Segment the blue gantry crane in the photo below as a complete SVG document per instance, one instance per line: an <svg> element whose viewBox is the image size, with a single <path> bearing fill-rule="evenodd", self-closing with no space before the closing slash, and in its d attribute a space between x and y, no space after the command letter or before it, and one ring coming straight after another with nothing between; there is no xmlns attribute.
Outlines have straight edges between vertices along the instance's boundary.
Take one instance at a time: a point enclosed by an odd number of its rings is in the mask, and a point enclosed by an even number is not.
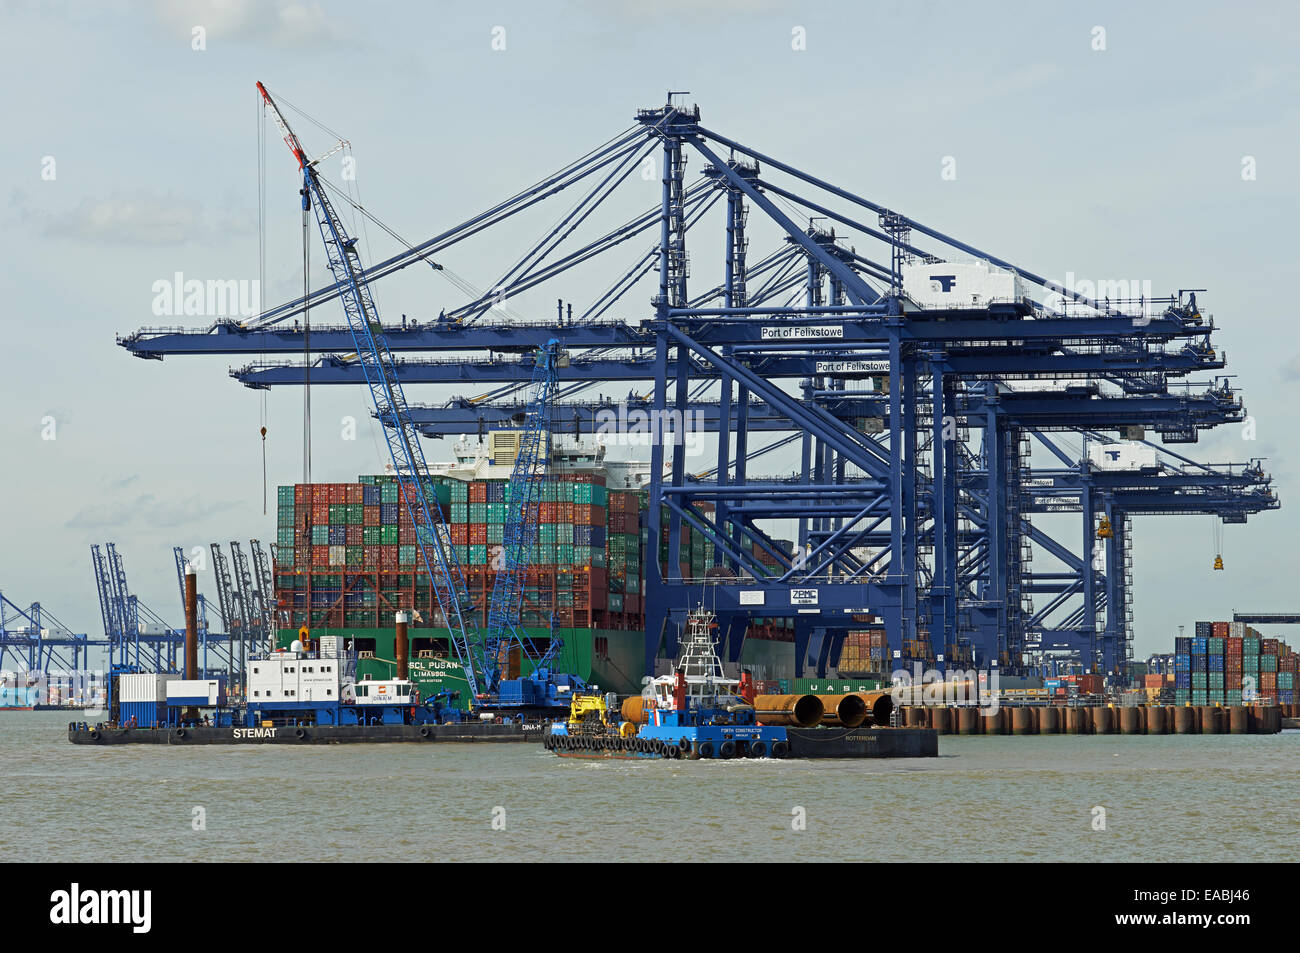
<svg viewBox="0 0 1300 953"><path fill-rule="evenodd" d="M706 586L728 657L735 659L753 617L786 619L794 631L797 669L833 666L846 631L878 619L898 663L924 643L930 655L1015 667L1043 645L1065 645L1095 671L1119 672L1130 657L1129 517L1201 512L1232 523L1279 505L1261 466L1215 468L1172 454L1208 428L1243 422L1245 409L1225 378L1193 386L1184 382L1226 367L1226 355L1211 343L1216 326L1191 290L1160 297L1121 288L1086 295L705 126L699 110L671 95L666 105L637 111L632 126L531 187L365 270L330 206L325 183L276 112L304 176L304 213L313 208L330 256L333 285L309 291L312 307L341 296L348 324L312 328L309 343L291 321L309 302L299 297L244 323L224 320L196 330L144 329L118 339L136 357L220 353L260 361L230 372L249 387L302 384L302 369L266 358L311 352L313 384L367 384L422 533L422 551L463 663L471 640L456 611L458 567L446 565L440 519L416 493L423 464L418 438L510 424L527 404L525 363L500 357L530 354L554 344L572 357L557 369L553 426L588 426L602 412L622 408L658 421L689 418L716 439L716 459L689 467L679 431L660 428L650 446L648 526L667 528L668 559L647 558L645 663L674 652L687 614ZM368 284L500 227L553 196L577 198L490 287L428 320L381 326ZM503 321L493 306L631 247L592 302L568 318ZM1058 432L1125 444L1159 437L1162 475L1112 474L1059 446ZM660 174L659 202L590 236L600 207L653 156ZM682 576L678 530L687 524L715 550L713 570L702 580ZM434 406L406 406L403 383L491 388ZM1073 541L1056 540L1033 522L1043 512L1079 512L1083 525ZM1064 562L1061 578L1033 568L1036 551ZM759 473L756 466L793 458L795 473ZM792 548L777 541L776 520L797 525ZM775 247L755 255L749 245L775 233ZM685 175L690 160L704 163L697 179ZM630 397L612 401L602 383ZM1112 535L1096 536L1103 515Z"/></svg>
<svg viewBox="0 0 1300 953"><path fill-rule="evenodd" d="M130 591L122 558L114 542L107 542L102 553L99 544L91 544L91 557L107 645L109 670L121 670L175 672L178 653L184 642L184 631L170 627L162 617Z"/></svg>

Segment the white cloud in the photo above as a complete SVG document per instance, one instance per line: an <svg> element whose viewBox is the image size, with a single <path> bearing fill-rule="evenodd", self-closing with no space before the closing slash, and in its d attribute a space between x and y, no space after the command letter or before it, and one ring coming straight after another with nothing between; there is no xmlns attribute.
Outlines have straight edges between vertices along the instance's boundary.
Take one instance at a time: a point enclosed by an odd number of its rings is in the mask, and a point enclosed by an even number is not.
<svg viewBox="0 0 1300 953"><path fill-rule="evenodd" d="M341 41L342 36L335 28L334 22L318 3L293 0L158 0L155 7L158 19L168 30L188 40L195 26L203 26L209 43L215 40L236 40L282 47L308 48L330 45Z"/></svg>
<svg viewBox="0 0 1300 953"><path fill-rule="evenodd" d="M204 229L201 204L189 199L138 192L134 193L117 193L104 199L86 198L67 212L45 214L43 230L47 235L87 241L110 241L120 243L152 245L174 244L192 240Z"/></svg>

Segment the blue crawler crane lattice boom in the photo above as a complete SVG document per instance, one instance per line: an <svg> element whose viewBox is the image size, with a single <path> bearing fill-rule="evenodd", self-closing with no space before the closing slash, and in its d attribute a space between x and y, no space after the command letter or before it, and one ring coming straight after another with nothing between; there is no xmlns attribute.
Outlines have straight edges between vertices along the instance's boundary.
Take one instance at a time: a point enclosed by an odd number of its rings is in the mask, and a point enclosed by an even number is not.
<svg viewBox="0 0 1300 953"><path fill-rule="evenodd" d="M424 482L427 470L418 431L412 424L406 401L357 250L355 237L350 237L332 205L316 168L322 157L309 161L301 144L262 82L256 86L303 174L302 212L314 211L332 275L337 283L351 335L377 414L392 421L392 426L383 428L402 500L416 529L417 546L448 630L449 641L464 670L472 698L479 696L481 680L474 654L479 641L467 587L438 502L425 491Z"/></svg>

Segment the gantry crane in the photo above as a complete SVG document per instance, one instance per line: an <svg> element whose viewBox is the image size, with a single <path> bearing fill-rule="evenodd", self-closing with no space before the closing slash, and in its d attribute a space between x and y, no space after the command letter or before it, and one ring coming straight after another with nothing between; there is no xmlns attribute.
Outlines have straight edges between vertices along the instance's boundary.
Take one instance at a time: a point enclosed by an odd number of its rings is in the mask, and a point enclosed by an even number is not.
<svg viewBox="0 0 1300 953"><path fill-rule="evenodd" d="M1053 430L1103 430L1126 441L1150 427L1164 445L1194 442L1200 430L1241 419L1244 410L1227 390L1174 393L1169 382L1226 366L1225 353L1210 342L1217 325L1189 292L1161 298L1124 290L1089 297L718 132L671 98L664 106L637 111L634 127L499 203L360 272L345 235L316 207L336 280L243 323L224 319L200 330L143 329L118 341L137 357L154 360L173 354L310 355L313 383L368 383L397 458L408 459L416 430L433 437L509 421L522 407L500 401L501 391L526 387L515 366L491 354L529 352L555 338L574 358L558 375L568 391L609 381L644 395L636 408L655 416L700 412L699 427L718 437L716 466L697 476L680 446L651 446L646 522L668 530L666 559L646 559L644 670L675 651L677 632L706 584L732 661L756 617L784 619L794 630L797 673L868 612L894 652L928 641L930 656L973 644L975 662L1017 657L1043 613L1031 605L1040 583L1078 590L1085 603L1080 631L1105 631L1101 668L1113 671L1125 662L1123 622L1127 540L1125 498L1081 496L1085 549L1102 542L1107 568L1103 586L1086 553L1072 556L1069 581L1032 572L1031 551L1065 551L1029 520L1036 504L1030 440ZM355 342L368 314L368 284L468 240L565 191L585 193L497 284L434 320L410 323L381 336L383 362ZM600 256L607 263L631 238L658 233L655 248L638 248L605 292L575 316L552 323L498 320L489 308ZM564 242L656 150L662 172L660 202L607 231ZM493 386L495 394L462 394L441 407L387 409L398 380L405 383ZM688 525L715 549L713 578L684 576L679 529ZM336 296L344 299L350 326L289 329L293 317ZM259 364L231 372L254 388L303 383L301 366ZM752 465L764 452L790 445L790 433L799 450L797 479L759 475ZM553 425L584 424L607 406L588 399L554 406ZM971 256L998 273L1003 291L958 300L974 273ZM761 228L776 229L782 245L768 255L749 255L749 213ZM284 128L311 202L322 187L296 139ZM770 534L777 519L798 523L798 554ZM631 302L644 279L655 284L650 309ZM1206 505L1244 519L1227 495ZM704 161L699 180L686 180L687 156ZM1069 468L1083 462L1046 447ZM1263 499L1246 504L1254 512L1277 507ZM725 205L725 219L707 217L715 202ZM688 280L708 267L713 273L704 285ZM776 438L762 447L753 438L766 431ZM1112 535L1096 535L1103 514ZM1008 384L1042 383L1029 393Z"/></svg>

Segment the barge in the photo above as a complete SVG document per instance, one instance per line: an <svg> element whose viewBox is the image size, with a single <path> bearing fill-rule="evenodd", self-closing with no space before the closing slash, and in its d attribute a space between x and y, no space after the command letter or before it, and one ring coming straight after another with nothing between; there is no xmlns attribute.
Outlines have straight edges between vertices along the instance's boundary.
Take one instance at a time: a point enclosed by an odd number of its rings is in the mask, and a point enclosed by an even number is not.
<svg viewBox="0 0 1300 953"><path fill-rule="evenodd" d="M554 724L542 743L560 758L701 760L734 759L937 757L937 733L931 728L890 728L892 698L885 692L868 700L855 695L829 699L835 707L829 711L820 696L757 696L746 672L739 679L727 678L715 648L713 615L701 608L691 612L675 672L651 681L646 694L626 700L618 710L622 720L612 718L613 697L575 694L567 720Z"/></svg>

